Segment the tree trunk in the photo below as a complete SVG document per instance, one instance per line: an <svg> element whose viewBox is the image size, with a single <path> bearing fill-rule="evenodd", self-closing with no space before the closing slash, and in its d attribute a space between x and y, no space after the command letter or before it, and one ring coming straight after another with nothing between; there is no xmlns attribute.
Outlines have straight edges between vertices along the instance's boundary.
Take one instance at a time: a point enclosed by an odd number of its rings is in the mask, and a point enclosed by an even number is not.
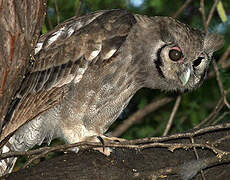
<svg viewBox="0 0 230 180"><path fill-rule="evenodd" d="M37 42L44 19L46 10L46 0L0 0L0 65L0 131L6 114L6 112L9 104L13 96L19 87L28 66L30 58L30 54Z"/></svg>

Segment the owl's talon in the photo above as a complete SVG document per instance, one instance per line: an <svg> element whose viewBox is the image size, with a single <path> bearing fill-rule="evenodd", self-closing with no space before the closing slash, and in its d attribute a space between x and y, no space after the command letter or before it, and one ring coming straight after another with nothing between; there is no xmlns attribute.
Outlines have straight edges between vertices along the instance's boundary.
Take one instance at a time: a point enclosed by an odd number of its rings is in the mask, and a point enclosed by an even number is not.
<svg viewBox="0 0 230 180"><path fill-rule="evenodd" d="M109 137L102 135L104 136L96 136L97 138L100 142L102 144L103 152L105 151L105 144L106 140L108 142L114 142L118 143L122 141L125 141L125 139L114 137Z"/></svg>
<svg viewBox="0 0 230 180"><path fill-rule="evenodd" d="M102 137L104 142L106 141L109 142L117 142L117 143L121 142L126 141L126 139L115 137L110 137L104 136Z"/></svg>
<svg viewBox="0 0 230 180"><path fill-rule="evenodd" d="M102 137L101 136L97 136L97 139L102 143L100 144L104 145L104 141Z"/></svg>
<svg viewBox="0 0 230 180"><path fill-rule="evenodd" d="M105 146L103 138L101 136L97 136L97 138L100 142L101 143L103 148L103 153L105 150Z"/></svg>

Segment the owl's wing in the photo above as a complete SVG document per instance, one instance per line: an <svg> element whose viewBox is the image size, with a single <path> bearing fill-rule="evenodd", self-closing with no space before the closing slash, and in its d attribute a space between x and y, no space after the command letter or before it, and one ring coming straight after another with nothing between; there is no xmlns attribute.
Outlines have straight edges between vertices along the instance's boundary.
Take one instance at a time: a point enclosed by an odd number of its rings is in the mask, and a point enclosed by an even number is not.
<svg viewBox="0 0 230 180"><path fill-rule="evenodd" d="M97 63L99 68L110 61L108 60L114 56L115 56L116 52L124 42L131 28L136 21L133 15L126 11L122 10L112 10L108 11L101 11L81 17L75 17L59 25L52 31L44 35L40 38L34 51L34 54L31 59L31 68L26 75L9 108L3 123L4 125L0 138L0 142L24 124L60 102L62 98L66 95L70 82L78 83L81 79L87 69L93 64Z"/></svg>

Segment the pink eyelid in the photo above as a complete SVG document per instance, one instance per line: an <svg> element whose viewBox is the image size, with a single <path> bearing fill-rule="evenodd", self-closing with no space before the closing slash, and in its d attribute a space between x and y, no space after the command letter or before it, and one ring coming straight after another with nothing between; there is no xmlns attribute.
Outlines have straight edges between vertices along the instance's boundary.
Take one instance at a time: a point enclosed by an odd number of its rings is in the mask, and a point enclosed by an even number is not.
<svg viewBox="0 0 230 180"><path fill-rule="evenodd" d="M181 49L177 46L173 46L175 47L170 48L181 52Z"/></svg>
<svg viewBox="0 0 230 180"><path fill-rule="evenodd" d="M176 50L182 52L182 50L177 46L175 46L170 49ZM181 59L178 61L176 62L182 63L184 59L184 56L182 55Z"/></svg>

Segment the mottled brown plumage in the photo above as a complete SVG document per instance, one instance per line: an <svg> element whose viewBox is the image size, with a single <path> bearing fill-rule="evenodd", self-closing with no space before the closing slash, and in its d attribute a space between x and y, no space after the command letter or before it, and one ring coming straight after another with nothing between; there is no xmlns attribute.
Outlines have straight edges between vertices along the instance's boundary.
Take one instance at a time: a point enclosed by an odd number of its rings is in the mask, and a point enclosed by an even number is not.
<svg viewBox="0 0 230 180"><path fill-rule="evenodd" d="M73 143L85 140L92 136L102 136L123 110L137 90L143 87L148 87L154 89L160 89L169 91L174 90L184 91L193 89L199 86L203 81L214 51L221 47L223 41L219 36L212 34L206 34L168 17L150 17L132 14L124 10L111 10L107 11L101 11L81 17L75 17L59 25L52 31L41 37L31 58L31 66L12 102L5 120L0 140L2 140L16 130L16 132L9 142L12 150L25 150L43 142L45 138L49 140L59 136L69 143Z"/></svg>

